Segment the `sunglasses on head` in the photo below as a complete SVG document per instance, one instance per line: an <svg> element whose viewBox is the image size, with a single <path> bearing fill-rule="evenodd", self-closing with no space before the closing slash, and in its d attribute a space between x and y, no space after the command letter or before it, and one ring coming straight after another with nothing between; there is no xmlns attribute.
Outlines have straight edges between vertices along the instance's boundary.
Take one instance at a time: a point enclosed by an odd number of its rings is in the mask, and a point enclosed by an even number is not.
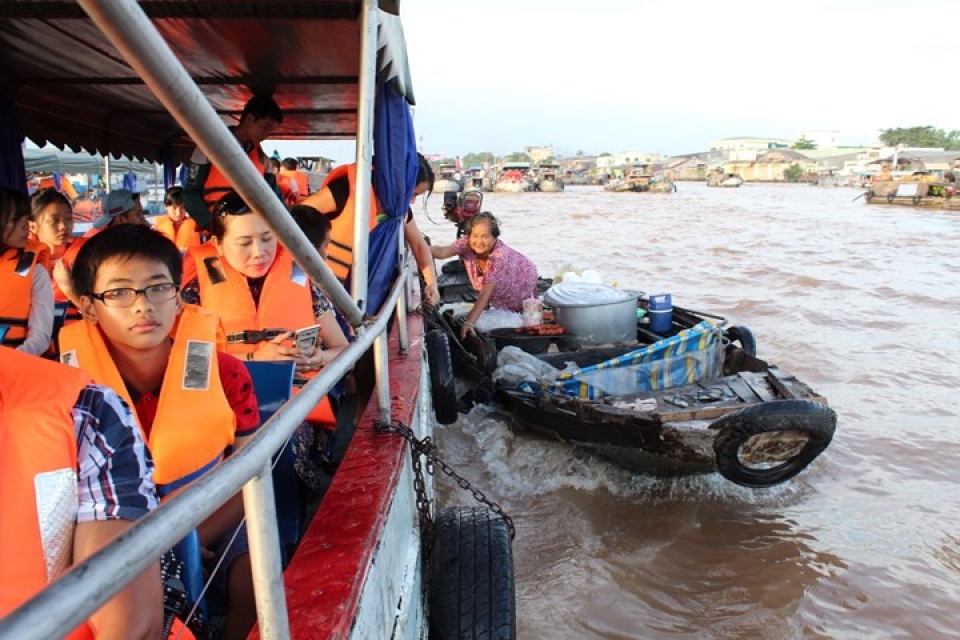
<svg viewBox="0 0 960 640"><path fill-rule="evenodd" d="M219 217L230 215L241 215L252 212L250 208L242 198L237 193L232 193L223 197L217 204L215 213Z"/></svg>

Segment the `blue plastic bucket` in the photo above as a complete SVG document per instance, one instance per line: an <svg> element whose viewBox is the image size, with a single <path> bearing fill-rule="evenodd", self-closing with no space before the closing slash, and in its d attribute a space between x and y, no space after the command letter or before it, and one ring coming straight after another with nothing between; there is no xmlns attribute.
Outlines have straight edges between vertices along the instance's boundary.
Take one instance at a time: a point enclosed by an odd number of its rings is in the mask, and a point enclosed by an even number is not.
<svg viewBox="0 0 960 640"><path fill-rule="evenodd" d="M649 312L649 324L650 330L656 333L665 335L670 332L672 324L672 296L668 293L656 294L650 296L648 308Z"/></svg>

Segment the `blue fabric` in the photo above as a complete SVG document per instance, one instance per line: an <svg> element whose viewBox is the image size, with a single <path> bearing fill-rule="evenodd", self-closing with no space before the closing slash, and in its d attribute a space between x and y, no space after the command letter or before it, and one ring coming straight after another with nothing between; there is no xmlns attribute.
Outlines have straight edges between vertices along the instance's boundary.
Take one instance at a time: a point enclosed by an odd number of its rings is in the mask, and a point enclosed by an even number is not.
<svg viewBox="0 0 960 640"><path fill-rule="evenodd" d="M136 176L132 171L124 174L122 184L122 188L126 189L134 193L138 192L137 191L136 184L137 181Z"/></svg>
<svg viewBox="0 0 960 640"><path fill-rule="evenodd" d="M22 145L24 137L19 129L15 102L12 97L5 94L0 94L0 185L13 188L27 194L25 165L23 160Z"/></svg>
<svg viewBox="0 0 960 640"><path fill-rule="evenodd" d="M175 185L177 166L178 164L174 156L172 145L168 143L163 146L161 152L162 158L164 189L166 190Z"/></svg>
<svg viewBox="0 0 960 640"><path fill-rule="evenodd" d="M398 270L398 234L403 223L409 202L414 192L418 165L415 134L407 100L397 92L393 82L378 84L374 118L374 160L373 185L386 218L380 222L370 234L368 266L368 300L364 310L371 314L378 312L387 295Z"/></svg>

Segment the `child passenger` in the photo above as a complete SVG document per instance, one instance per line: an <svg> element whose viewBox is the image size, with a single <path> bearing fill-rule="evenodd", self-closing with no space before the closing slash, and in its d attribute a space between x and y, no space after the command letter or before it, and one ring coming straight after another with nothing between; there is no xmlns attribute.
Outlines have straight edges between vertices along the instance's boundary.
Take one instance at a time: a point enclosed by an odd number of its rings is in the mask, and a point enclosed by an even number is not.
<svg viewBox="0 0 960 640"><path fill-rule="evenodd" d="M28 197L23 193L8 187L0 187L0 325L8 327L2 339L2 344L32 355L44 355L50 350L54 316L53 296L50 277L41 260L45 248L37 242L28 248L29 237L30 207Z"/></svg>
<svg viewBox="0 0 960 640"><path fill-rule="evenodd" d="M85 321L66 326L60 335L61 361L86 370L96 382L113 388L133 409L157 466L154 475L160 497L169 495L220 463L233 450L240 448L259 426L259 414L250 376L239 360L216 349L223 336L218 317L209 311L182 302L178 295L182 264L179 249L161 234L143 225L124 224L108 228L88 240L79 252L71 275ZM225 554L222 570L227 571L227 609L225 637L245 637L255 620L252 580L244 529L230 549L218 548L242 519L242 501L239 493L197 528L201 546Z"/></svg>
<svg viewBox="0 0 960 640"><path fill-rule="evenodd" d="M162 233L168 238L173 241L182 252L201 244L200 233L195 221L187 216L185 206L183 202L183 187L171 187L166 191L164 199L165 215L157 217L154 225L156 230Z"/></svg>
<svg viewBox="0 0 960 640"><path fill-rule="evenodd" d="M48 269L51 276L54 303L63 304L70 302L68 296L61 288L54 274L58 264L63 263L69 271L82 244L82 239L72 237L74 223L72 206L66 196L54 188L38 190L30 197L31 215L30 230L31 238L44 245L49 253ZM68 304L65 322L72 322L81 319L79 312L75 306Z"/></svg>

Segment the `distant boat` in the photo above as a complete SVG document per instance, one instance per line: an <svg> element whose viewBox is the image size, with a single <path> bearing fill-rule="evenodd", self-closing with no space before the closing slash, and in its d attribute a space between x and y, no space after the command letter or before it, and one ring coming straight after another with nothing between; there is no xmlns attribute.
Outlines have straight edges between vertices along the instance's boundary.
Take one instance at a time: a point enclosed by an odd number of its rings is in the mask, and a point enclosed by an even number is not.
<svg viewBox="0 0 960 640"><path fill-rule="evenodd" d="M493 187L493 191L498 192L522 192L534 190L534 183L530 178L531 166L529 162L509 162L503 164Z"/></svg>
<svg viewBox="0 0 960 640"><path fill-rule="evenodd" d="M433 191L437 193L452 192L462 192L464 184L463 178L455 164L449 163L442 163L438 165L437 176L434 184Z"/></svg>
<svg viewBox="0 0 960 640"><path fill-rule="evenodd" d="M544 192L556 192L564 190L564 181L558 176L560 168L559 164L553 163L541 163L539 166L541 172L537 190Z"/></svg>
<svg viewBox="0 0 960 640"><path fill-rule="evenodd" d="M623 178L613 180L604 185L604 190L614 192L637 192L660 193L671 193L677 190L676 184L664 174L640 174L632 173Z"/></svg>
<svg viewBox="0 0 960 640"><path fill-rule="evenodd" d="M492 182L488 174L481 166L473 165L467 171L464 176L464 190L477 190L485 192L492 192Z"/></svg>
<svg viewBox="0 0 960 640"><path fill-rule="evenodd" d="M706 183L708 187L738 188L745 182L739 174L726 172L719 170L713 170L708 174Z"/></svg>

